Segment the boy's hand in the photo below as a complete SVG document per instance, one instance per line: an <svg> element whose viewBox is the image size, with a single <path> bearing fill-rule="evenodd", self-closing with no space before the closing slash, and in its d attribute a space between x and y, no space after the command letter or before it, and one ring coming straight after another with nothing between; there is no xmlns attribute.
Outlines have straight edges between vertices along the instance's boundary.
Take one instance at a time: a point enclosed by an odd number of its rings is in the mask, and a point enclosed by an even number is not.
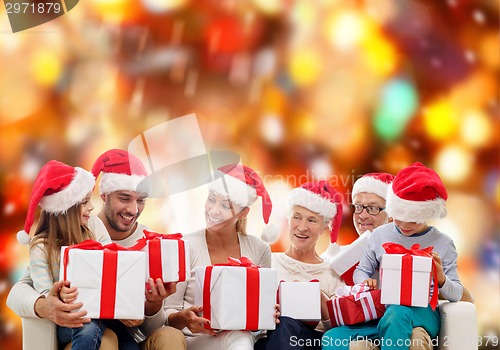
<svg viewBox="0 0 500 350"><path fill-rule="evenodd" d="M362 283L365 283L370 289L371 290L378 289L377 279L368 278Z"/></svg>
<svg viewBox="0 0 500 350"><path fill-rule="evenodd" d="M71 287L69 281L64 281L62 287L59 291L59 297L64 303L68 304L74 302L76 299L78 294L77 289L76 287Z"/></svg>
<svg viewBox="0 0 500 350"><path fill-rule="evenodd" d="M442 265L442 261L437 252L433 251L432 254L433 259L435 263L435 267L437 272L438 284L439 288L441 288L445 282L446 281L446 277L444 273Z"/></svg>

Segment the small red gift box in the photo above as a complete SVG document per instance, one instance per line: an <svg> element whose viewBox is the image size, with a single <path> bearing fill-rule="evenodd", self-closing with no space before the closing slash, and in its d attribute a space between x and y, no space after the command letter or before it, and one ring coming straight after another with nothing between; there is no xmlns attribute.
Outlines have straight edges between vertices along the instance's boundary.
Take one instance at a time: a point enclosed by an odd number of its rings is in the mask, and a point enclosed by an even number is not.
<svg viewBox="0 0 500 350"><path fill-rule="evenodd" d="M380 290L369 290L368 286L364 284L357 284L353 286L347 286L341 287L336 290L337 297L327 301L327 307L332 327L362 323L382 317L385 311L385 306L380 303Z"/></svg>

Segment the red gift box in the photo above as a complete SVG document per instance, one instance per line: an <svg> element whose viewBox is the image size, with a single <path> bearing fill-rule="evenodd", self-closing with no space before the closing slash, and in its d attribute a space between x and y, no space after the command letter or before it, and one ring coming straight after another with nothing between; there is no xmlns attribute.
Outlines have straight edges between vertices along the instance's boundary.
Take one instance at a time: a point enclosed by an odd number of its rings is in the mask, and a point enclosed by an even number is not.
<svg viewBox="0 0 500 350"><path fill-rule="evenodd" d="M385 311L385 306L380 303L380 290L369 290L368 286L364 284L357 284L351 287L347 286L341 287L336 290L337 297L327 301L327 307L332 327L362 323L382 317Z"/></svg>

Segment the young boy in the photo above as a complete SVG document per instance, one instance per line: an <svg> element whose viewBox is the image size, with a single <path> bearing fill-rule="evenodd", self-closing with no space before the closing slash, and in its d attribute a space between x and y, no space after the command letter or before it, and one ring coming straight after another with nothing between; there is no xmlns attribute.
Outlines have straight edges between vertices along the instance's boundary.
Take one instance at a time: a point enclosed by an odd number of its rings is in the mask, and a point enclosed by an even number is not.
<svg viewBox="0 0 500 350"><path fill-rule="evenodd" d="M445 202L448 196L444 185L436 172L418 162L399 171L388 191L386 207L387 214L395 220L374 230L370 238L368 248L354 274L354 283L366 282L372 289L378 288L376 280L371 277L380 263L385 250L381 245L387 242L393 242L408 248L415 244L420 244L421 248L434 247L432 254L435 262L439 290L444 297L451 301L461 300L463 290L457 272L457 253L452 239L427 223L430 219L446 217ZM414 327L423 327L432 338L439 334L440 318L437 309L433 311L430 306L425 308L394 305L388 305L385 314L381 319L362 324L334 328L323 335L323 349L349 349L349 341L359 337L377 340L381 350L390 349L409 350L411 334Z"/></svg>

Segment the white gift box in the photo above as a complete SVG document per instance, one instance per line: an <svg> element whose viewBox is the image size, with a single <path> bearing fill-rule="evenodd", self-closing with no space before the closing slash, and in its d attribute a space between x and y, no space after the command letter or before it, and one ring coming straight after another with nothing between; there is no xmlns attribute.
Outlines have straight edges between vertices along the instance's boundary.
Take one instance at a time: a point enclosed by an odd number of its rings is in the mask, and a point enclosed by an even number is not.
<svg viewBox="0 0 500 350"><path fill-rule="evenodd" d="M87 250L81 249L70 249L68 255L68 261L66 269L66 279L70 281L72 287L77 287L78 295L76 301L84 303L82 309L87 311L86 317L98 319L142 319L144 315L146 255L142 252L134 251ZM61 258L60 270L60 279L64 280L64 259ZM61 247L61 256L64 257L64 252L67 247Z"/></svg>
<svg viewBox="0 0 500 350"><path fill-rule="evenodd" d="M357 264L363 256L368 245L368 240L371 235L371 231L367 231L359 236L355 241L350 244L346 246L341 247L340 252L335 255L330 261L330 265L335 272L341 276L347 271Z"/></svg>
<svg viewBox="0 0 500 350"><path fill-rule="evenodd" d="M403 254L383 254L380 268L381 286L381 304L392 304L422 307L427 307L429 303L429 299L432 265L432 258L428 257L418 256ZM403 258L410 259L406 268L403 265Z"/></svg>
<svg viewBox="0 0 500 350"><path fill-rule="evenodd" d="M321 299L320 282L281 282L279 286L279 301L281 313L282 316L286 316L303 321L317 321L321 320Z"/></svg>
<svg viewBox="0 0 500 350"><path fill-rule="evenodd" d="M161 278L163 282L180 282L189 280L190 274L190 261L188 245L187 241L180 239L156 239L148 241L145 247L140 250L147 254L146 273L146 280L151 277L156 281L156 278Z"/></svg>
<svg viewBox="0 0 500 350"><path fill-rule="evenodd" d="M203 305L203 317L210 319L212 328L223 330L254 330L258 329L269 330L275 329L275 320L274 315L275 311L277 284L277 270L267 268L249 268L238 266L208 266L196 268L195 281L195 305ZM210 284L204 285L208 280Z"/></svg>

